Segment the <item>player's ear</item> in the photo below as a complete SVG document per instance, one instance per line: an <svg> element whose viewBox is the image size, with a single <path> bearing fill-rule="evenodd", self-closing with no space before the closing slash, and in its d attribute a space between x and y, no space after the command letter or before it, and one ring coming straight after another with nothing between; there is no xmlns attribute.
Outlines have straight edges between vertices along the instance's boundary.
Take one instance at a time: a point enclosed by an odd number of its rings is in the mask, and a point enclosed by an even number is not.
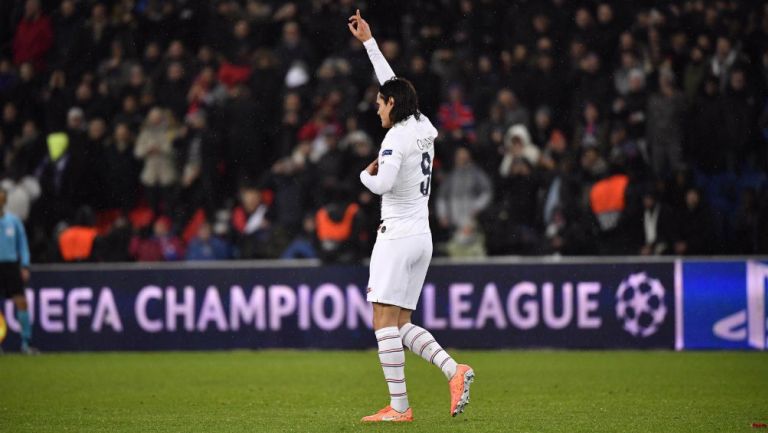
<svg viewBox="0 0 768 433"><path fill-rule="evenodd" d="M395 102L395 101L394 97L390 96L390 98L389 96L386 102L386 105L390 106L394 106Z"/></svg>

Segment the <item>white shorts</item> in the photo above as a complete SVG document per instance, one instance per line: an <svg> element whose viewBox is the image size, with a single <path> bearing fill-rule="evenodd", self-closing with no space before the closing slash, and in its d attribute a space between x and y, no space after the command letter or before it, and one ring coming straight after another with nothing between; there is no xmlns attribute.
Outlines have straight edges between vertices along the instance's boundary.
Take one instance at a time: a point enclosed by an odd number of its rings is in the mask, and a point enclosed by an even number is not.
<svg viewBox="0 0 768 433"><path fill-rule="evenodd" d="M395 239L377 239L374 246L370 262L370 274L368 286L367 300L371 302L392 305L411 310L415 310L424 282L432 255L433 247L431 233L417 235Z"/></svg>

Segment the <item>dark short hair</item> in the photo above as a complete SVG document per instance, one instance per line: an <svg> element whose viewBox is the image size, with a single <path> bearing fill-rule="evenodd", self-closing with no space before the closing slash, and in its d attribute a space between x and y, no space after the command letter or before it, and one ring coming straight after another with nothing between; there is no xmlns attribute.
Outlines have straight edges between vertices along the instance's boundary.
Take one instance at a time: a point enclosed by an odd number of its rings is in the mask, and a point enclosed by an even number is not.
<svg viewBox="0 0 768 433"><path fill-rule="evenodd" d="M418 121L420 114L418 104L418 97L415 89L411 82L406 79L394 77L387 81L380 87L379 92L386 103L392 97L394 100L394 106L389 114L390 120L393 125L408 118L412 114Z"/></svg>

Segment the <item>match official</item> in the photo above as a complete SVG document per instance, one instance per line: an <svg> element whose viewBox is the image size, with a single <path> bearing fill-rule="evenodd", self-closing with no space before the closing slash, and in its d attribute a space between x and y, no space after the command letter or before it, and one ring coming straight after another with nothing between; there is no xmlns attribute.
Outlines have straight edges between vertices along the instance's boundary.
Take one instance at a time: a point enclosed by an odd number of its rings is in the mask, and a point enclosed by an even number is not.
<svg viewBox="0 0 768 433"><path fill-rule="evenodd" d="M36 354L38 350L30 346L32 333L27 303L24 293L24 286L29 280L30 255L24 227L18 217L4 211L8 193L0 187L0 298L12 298L16 308L16 316L21 327L21 352L25 354Z"/></svg>

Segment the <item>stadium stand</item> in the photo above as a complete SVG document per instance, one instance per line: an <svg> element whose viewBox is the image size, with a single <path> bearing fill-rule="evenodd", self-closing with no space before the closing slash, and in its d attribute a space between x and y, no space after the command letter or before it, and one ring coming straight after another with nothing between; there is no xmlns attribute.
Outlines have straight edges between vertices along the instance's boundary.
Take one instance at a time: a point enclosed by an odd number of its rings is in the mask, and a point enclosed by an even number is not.
<svg viewBox="0 0 768 433"><path fill-rule="evenodd" d="M9 194L8 210L25 220L35 263L68 260L181 260L187 251L194 259L320 257L330 261L357 261L368 253L378 221L378 200L360 186L357 175L374 156L383 133L375 113L376 84L362 46L347 33L346 18L359 6L370 20L383 51L397 74L413 81L420 94L421 110L440 127L432 199L436 254L460 256L515 254L768 254L768 2L723 0L616 2L605 1L397 0L359 5L351 1L197 0L10 0L0 4L0 177ZM75 216L93 212L96 224L84 232ZM481 206L469 199L490 195Z"/></svg>

